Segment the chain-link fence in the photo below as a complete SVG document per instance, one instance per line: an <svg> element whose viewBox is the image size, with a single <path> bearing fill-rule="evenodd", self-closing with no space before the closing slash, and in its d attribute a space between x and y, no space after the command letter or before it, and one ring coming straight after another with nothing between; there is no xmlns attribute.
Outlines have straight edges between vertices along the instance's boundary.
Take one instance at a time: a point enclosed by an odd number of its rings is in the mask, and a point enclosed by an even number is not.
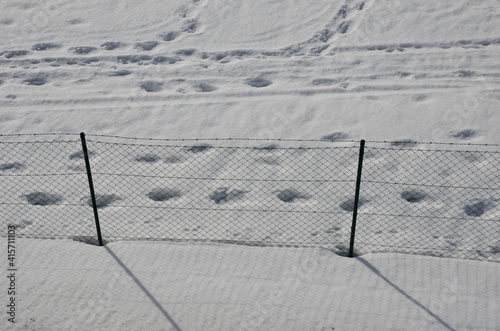
<svg viewBox="0 0 500 331"><path fill-rule="evenodd" d="M98 217L103 242L127 239L189 241L207 241L264 246L314 246L326 248L346 256L353 245L355 254L384 251L500 261L499 155L494 146L485 146L491 150L464 151L465 146L452 146L455 150L442 150L428 147L368 142L364 151L364 161L359 163L360 148L358 142L304 141L213 140L209 141L179 140L144 140L90 135L85 142L89 152L85 153L79 135L68 135L41 142L38 136L3 136L0 143L0 185L1 223L15 225L19 236L35 238L68 238L93 243L98 242L94 209ZM359 197L355 200L358 167L363 164ZM91 174L95 199L91 195L87 174ZM353 214L357 214L356 232L352 234ZM86 168L85 155L88 155L90 169Z"/></svg>
<svg viewBox="0 0 500 331"><path fill-rule="evenodd" d="M356 250L360 253L379 251L394 252L407 252L426 255L480 259L489 259L500 261L500 209L497 204L500 200L500 153L486 150L470 151L471 146L460 146L462 150L429 150L409 148L415 144L407 146L382 147L381 144L372 143L366 146L361 189L358 226L356 233Z"/></svg>

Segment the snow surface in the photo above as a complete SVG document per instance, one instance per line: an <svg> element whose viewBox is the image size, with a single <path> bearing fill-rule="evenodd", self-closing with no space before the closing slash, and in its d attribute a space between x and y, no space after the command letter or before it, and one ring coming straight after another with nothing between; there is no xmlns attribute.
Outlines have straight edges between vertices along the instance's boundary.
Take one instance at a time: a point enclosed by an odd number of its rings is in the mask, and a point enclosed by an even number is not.
<svg viewBox="0 0 500 331"><path fill-rule="evenodd" d="M353 259L344 258L320 249L268 248L213 244L167 244L155 242L119 242L100 247L64 240L46 240L20 239L19 244L19 270L18 321L15 326L2 322L4 330L249 330L494 330L498 329L500 300L499 292L500 264L495 263L392 254L369 254ZM5 276L0 285L6 289Z"/></svg>
<svg viewBox="0 0 500 331"><path fill-rule="evenodd" d="M498 0L410 1L395 0L341 1L258 0L240 3L227 0L118 1L30 0L0 4L0 133L71 132L157 138L288 138L317 139L328 136L350 139L395 140L500 144L500 84L500 5ZM2 329L65 330L101 329L106 330L264 330L457 329L495 330L499 328L498 263L391 254L369 254L350 260L319 249L243 247L234 245L115 242L101 248L65 240L57 241L18 239L18 323L11 325L4 316ZM0 277L3 293L7 288L7 277ZM498 219L498 206L487 217ZM32 186L21 188L32 194Z"/></svg>

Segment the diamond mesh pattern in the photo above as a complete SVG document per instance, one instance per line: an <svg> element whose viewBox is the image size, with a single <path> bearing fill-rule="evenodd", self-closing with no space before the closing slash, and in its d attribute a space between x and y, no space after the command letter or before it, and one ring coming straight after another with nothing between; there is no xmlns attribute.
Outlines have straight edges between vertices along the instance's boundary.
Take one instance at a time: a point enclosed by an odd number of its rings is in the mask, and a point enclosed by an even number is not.
<svg viewBox="0 0 500 331"><path fill-rule="evenodd" d="M121 138L100 136L87 141L103 241L131 240L209 241L264 246L315 246L327 248L345 256L349 246L359 152L357 143L280 141L262 146L258 141L239 142L225 139L207 142L167 141L125 140ZM356 254L372 252L393 252L500 261L500 153L496 151L439 150L398 146L387 147L379 142L366 144L354 249ZM70 238L91 243L97 242L95 225L80 137L76 136L52 141L0 141L0 223L17 225L17 235L34 238Z"/></svg>
<svg viewBox="0 0 500 331"><path fill-rule="evenodd" d="M0 222L4 224L4 229L9 225L15 225L17 229L16 234L20 236L39 238L79 238L94 241L96 232L92 210L82 199L89 191L80 139L76 137L74 141L28 142L0 142Z"/></svg>
<svg viewBox="0 0 500 331"><path fill-rule="evenodd" d="M356 235L355 248L358 254L369 252L394 252L500 261L500 209L498 208L500 184L500 153L491 151L427 150L388 148L367 146L365 150L366 155L364 163L360 197L362 204L359 208Z"/></svg>
<svg viewBox="0 0 500 331"><path fill-rule="evenodd" d="M305 147L283 148L272 145L261 147L219 147L202 144L189 146L120 144L111 144L98 141L88 141L89 149L96 153L91 162L96 194L106 201L100 210L102 236L108 240L125 239L154 239L215 241L253 245L314 246L325 246L343 250L348 237L351 216L338 206L346 196L351 196L354 189L357 147Z"/></svg>

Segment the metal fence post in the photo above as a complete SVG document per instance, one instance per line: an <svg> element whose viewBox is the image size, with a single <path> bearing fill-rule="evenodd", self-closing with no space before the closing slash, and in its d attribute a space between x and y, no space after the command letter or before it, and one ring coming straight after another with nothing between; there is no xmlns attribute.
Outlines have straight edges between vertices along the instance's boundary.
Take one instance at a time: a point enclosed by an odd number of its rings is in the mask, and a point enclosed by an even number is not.
<svg viewBox="0 0 500 331"><path fill-rule="evenodd" d="M360 143L359 156L357 176L356 183L356 187L354 203L353 210L353 216L350 241L349 252L348 257L352 258L354 254L354 244L357 216L359 201L360 188L362 171L364 151L365 144L365 140L361 140Z"/></svg>
<svg viewBox="0 0 500 331"><path fill-rule="evenodd" d="M86 168L90 191L91 199L94 215L95 222L96 224L97 234L99 246L103 246L103 243L101 234L98 214L95 194L94 189L91 172L90 164L89 160L87 147L86 144L85 135L82 131L80 135L81 139Z"/></svg>

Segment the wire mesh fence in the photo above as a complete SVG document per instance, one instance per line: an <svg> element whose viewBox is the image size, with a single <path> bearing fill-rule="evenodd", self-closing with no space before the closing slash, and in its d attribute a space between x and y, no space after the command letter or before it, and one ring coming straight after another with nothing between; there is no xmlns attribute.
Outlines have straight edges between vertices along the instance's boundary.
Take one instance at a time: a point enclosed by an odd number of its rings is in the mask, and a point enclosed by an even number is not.
<svg viewBox="0 0 500 331"><path fill-rule="evenodd" d="M363 167L362 194L360 198L363 204L359 209L359 226L356 233L356 248L359 253L376 251L405 252L437 256L500 260L500 210L497 205L500 197L500 153L488 151L450 150L427 150L400 148L372 147L368 146L365 151L367 155Z"/></svg>
<svg viewBox="0 0 500 331"><path fill-rule="evenodd" d="M78 135L68 135L40 142L38 137L0 137L1 221L5 225L15 225L19 236L35 238L67 238L93 243L98 243L93 206L98 213L103 241L128 240L208 241L263 246L310 246L323 247L346 256L352 243L356 254L372 252L397 252L500 261L499 154L496 150L439 150L368 142L364 154L363 170L358 207L354 204L359 152L358 142L217 140L207 141L132 140L106 136L89 136L86 142L95 196L95 206L92 202L81 140ZM355 239L351 244L352 220L356 209L358 216Z"/></svg>

